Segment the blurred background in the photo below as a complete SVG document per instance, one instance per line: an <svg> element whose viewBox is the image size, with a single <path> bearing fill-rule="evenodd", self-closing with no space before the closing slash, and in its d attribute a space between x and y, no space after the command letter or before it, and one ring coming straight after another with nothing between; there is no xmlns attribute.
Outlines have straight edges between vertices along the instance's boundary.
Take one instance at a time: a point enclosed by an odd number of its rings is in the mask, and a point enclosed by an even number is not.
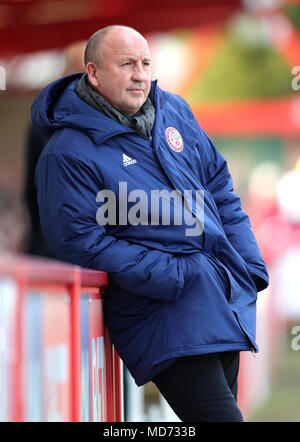
<svg viewBox="0 0 300 442"><path fill-rule="evenodd" d="M30 106L41 88L58 77L83 70L82 54L85 42L99 28L111 24L122 24L134 27L148 38L153 58L153 79L158 79L160 87L181 95L189 102L200 125L209 135L226 158L243 205L251 219L253 228L270 272L270 287L259 295L257 339L261 352L254 356L242 353L239 401L247 421L300 421L300 96L300 0L113 0L9 0L0 2L0 126L1 130L0 169L0 254L15 253L49 256L40 234L33 183L35 165L44 144L30 125ZM176 420L151 383L138 389L125 373L125 419L130 420Z"/></svg>

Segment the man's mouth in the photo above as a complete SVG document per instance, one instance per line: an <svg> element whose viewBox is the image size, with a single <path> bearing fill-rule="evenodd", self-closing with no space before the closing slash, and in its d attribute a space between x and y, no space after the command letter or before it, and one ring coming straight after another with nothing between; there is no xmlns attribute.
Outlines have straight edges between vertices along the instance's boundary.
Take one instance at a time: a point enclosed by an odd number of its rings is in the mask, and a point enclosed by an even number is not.
<svg viewBox="0 0 300 442"><path fill-rule="evenodd" d="M141 88L131 88L126 90L130 91L128 92L139 93L143 92L145 91Z"/></svg>

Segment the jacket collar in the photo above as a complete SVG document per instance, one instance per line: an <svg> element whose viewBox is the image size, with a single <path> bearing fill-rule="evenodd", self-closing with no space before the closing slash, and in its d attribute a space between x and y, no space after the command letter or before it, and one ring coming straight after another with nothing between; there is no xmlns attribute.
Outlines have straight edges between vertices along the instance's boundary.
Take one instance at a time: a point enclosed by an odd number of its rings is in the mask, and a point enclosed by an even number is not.
<svg viewBox="0 0 300 442"><path fill-rule="evenodd" d="M38 95L33 104L31 109L32 121L37 128L44 133L49 135L58 129L67 128L67 127L79 130L87 134L97 146L108 139L119 134L129 132L135 133L134 129L125 126L102 114L85 102L77 95L76 90L77 85L83 73L79 73L64 77L50 84ZM161 92L157 85L157 80L151 82L151 87L149 96L156 110L158 103L160 108L164 105L161 96Z"/></svg>

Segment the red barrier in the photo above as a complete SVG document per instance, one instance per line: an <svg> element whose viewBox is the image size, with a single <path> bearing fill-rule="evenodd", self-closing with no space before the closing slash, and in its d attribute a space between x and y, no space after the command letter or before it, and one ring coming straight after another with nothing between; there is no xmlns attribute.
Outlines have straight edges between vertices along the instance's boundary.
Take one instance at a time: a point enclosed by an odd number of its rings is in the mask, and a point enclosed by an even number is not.
<svg viewBox="0 0 300 442"><path fill-rule="evenodd" d="M2 376L0 383L0 421L122 421L122 379L121 360L113 347L107 330L103 322L102 303L102 294L107 284L107 277L105 273L88 270L52 260L31 258L27 256L0 256L0 372Z"/></svg>

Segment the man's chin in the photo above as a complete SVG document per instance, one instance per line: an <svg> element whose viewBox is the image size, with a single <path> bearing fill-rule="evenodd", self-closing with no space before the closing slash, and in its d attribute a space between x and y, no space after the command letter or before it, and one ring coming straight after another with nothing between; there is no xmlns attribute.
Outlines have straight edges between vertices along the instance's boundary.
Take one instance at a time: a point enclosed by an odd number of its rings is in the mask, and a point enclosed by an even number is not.
<svg viewBox="0 0 300 442"><path fill-rule="evenodd" d="M146 100L139 100L132 103L128 104L127 111L123 113L125 113L130 116L132 116L142 107Z"/></svg>

